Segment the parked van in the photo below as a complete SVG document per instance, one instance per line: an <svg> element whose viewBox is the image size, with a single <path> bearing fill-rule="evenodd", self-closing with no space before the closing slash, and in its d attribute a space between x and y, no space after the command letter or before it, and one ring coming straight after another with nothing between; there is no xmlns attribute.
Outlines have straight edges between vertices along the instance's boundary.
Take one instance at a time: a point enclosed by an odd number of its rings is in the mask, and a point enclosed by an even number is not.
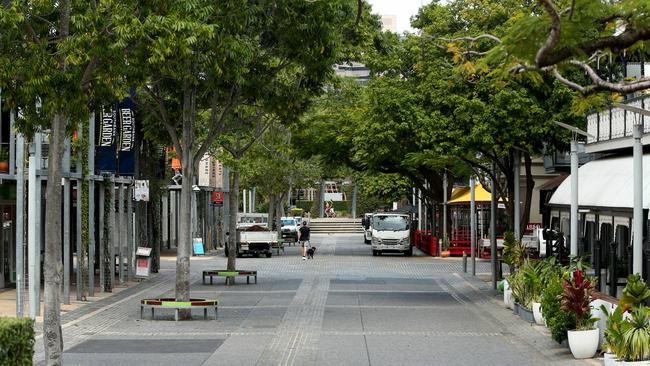
<svg viewBox="0 0 650 366"><path fill-rule="evenodd" d="M410 220L409 215L404 214L386 213L377 213L372 216L372 233L371 244L373 256L377 256L383 253L402 253L406 256L412 256L412 248L410 240Z"/></svg>

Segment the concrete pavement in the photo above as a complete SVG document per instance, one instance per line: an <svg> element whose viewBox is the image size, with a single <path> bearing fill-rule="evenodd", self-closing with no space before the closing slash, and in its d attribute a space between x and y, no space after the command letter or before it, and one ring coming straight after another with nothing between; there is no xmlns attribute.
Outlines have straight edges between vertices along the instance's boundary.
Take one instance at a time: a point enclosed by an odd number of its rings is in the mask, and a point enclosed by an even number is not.
<svg viewBox="0 0 650 366"><path fill-rule="evenodd" d="M97 303L94 308L72 310L64 318L65 365L397 365L586 365L599 363L573 360L568 349L554 343L543 328L526 324L501 305L497 294L491 292L488 285L475 278L457 273L461 268L461 261L454 259L437 259L423 256L403 257L398 255L373 257L361 234L349 235L313 235L312 242L318 249L314 260L302 261L296 247L288 247L284 256L268 258L239 258L238 268L258 271L258 284L248 285L240 278L235 286L225 286L219 279L212 285L201 285L201 270L225 268L226 259L222 256L194 257L191 266L193 275L192 296L220 299L219 319L205 321L198 310L193 321L173 322L173 310L156 312L157 321L139 319L139 299L146 297L173 296L174 258L163 259L161 273L151 280ZM43 360L42 339L38 339L35 363ZM478 262L477 272L489 272L489 262Z"/></svg>

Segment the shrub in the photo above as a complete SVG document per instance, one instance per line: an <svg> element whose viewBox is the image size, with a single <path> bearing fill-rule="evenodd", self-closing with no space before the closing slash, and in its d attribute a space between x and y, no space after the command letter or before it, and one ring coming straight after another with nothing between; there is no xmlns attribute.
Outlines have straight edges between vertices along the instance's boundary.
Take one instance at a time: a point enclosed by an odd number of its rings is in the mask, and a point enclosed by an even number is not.
<svg viewBox="0 0 650 366"><path fill-rule="evenodd" d="M32 365L32 361L34 341L34 335L33 320L28 318L12 318L0 317L0 365Z"/></svg>
<svg viewBox="0 0 650 366"><path fill-rule="evenodd" d="M576 325L575 315L565 312L560 309L560 304L557 298L563 291L562 280L559 274L555 273L551 273L547 281L546 289L544 289L541 301L541 308L547 323L551 331L552 338L559 343L567 339L567 330L575 329Z"/></svg>

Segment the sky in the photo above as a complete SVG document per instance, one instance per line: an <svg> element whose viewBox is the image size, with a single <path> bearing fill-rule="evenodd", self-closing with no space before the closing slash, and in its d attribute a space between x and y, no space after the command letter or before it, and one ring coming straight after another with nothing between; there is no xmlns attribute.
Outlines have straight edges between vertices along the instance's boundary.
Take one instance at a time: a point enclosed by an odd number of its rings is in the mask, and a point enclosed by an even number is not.
<svg viewBox="0 0 650 366"><path fill-rule="evenodd" d="M381 15L397 15L397 31L401 33L406 30L407 31L413 32L413 30L410 26L410 16L417 14L419 8L423 5L425 5L431 2L431 0L366 0L372 5L373 13L377 13Z"/></svg>

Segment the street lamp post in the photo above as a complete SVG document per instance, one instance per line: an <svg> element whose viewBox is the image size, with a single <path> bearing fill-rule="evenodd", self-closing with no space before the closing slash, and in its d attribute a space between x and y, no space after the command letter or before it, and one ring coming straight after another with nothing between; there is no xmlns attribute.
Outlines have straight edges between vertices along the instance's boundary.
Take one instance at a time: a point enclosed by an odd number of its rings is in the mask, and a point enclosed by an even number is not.
<svg viewBox="0 0 650 366"><path fill-rule="evenodd" d="M570 220L570 254L573 256L578 255L578 169L579 165L578 154L578 135L586 136L590 136L588 133L576 127L560 122L554 121L557 125L572 132L571 151L571 197Z"/></svg>
<svg viewBox="0 0 650 366"><path fill-rule="evenodd" d="M643 152L641 139L643 132L643 116L650 116L650 111L648 110L619 103L613 103L614 106L641 116L639 118L635 117L633 124L633 202L633 234L632 265L634 273L642 273L643 264L642 260L643 250Z"/></svg>
<svg viewBox="0 0 650 366"><path fill-rule="evenodd" d="M476 184L474 175L470 175L470 233L471 237L470 239L472 274L474 277L476 274L476 260L475 256L476 248L476 217L475 213L476 209L475 198L475 184Z"/></svg>

